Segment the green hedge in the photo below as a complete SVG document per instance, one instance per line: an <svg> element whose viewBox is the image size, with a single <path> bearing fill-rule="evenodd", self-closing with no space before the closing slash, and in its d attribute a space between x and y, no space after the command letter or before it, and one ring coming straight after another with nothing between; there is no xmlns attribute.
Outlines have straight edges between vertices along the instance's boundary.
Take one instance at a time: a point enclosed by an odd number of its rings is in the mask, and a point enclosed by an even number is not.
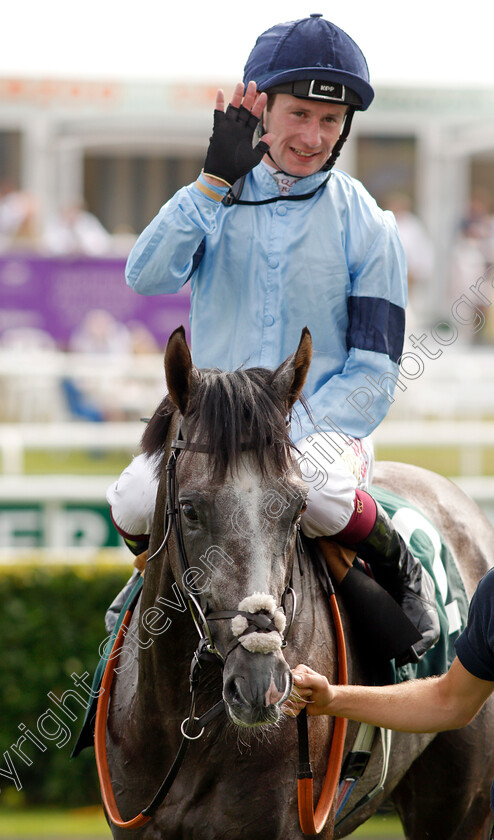
<svg viewBox="0 0 494 840"><path fill-rule="evenodd" d="M50 691L59 699L68 688L83 696L84 692L75 686L70 674L90 674L89 685L99 657L99 646L105 637L104 616L106 608L131 573L131 556L127 568L100 566L49 568L32 567L2 571L0 575L1 652L0 657L0 760L0 804L52 804L76 806L100 802L93 749L86 750L76 759L69 759L85 711L73 696L66 703L78 716L77 722L71 721L48 695ZM17 773L22 790L17 791L14 780L4 776L7 769L13 775L6 757L6 750ZM30 763L30 766L11 748L16 744ZM29 737L22 743L18 743L23 731L31 734L38 742ZM71 736L67 743L58 747L57 742L61 744L69 731ZM60 730L60 738L48 738L57 734L57 726ZM57 713L61 725L51 713ZM49 717L41 717L49 710ZM47 747L43 752L40 743Z"/></svg>

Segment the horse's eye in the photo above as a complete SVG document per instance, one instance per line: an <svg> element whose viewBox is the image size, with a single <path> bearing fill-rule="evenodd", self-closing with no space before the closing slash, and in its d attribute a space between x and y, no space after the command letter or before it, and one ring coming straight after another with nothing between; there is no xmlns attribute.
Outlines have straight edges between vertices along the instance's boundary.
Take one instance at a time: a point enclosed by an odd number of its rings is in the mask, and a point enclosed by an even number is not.
<svg viewBox="0 0 494 840"><path fill-rule="evenodd" d="M294 522L298 525L300 521L300 518L307 508L307 504L308 503L304 502L295 518Z"/></svg>
<svg viewBox="0 0 494 840"><path fill-rule="evenodd" d="M185 501L180 503L181 510L184 516L190 521L198 521L198 515L193 505L189 502Z"/></svg>

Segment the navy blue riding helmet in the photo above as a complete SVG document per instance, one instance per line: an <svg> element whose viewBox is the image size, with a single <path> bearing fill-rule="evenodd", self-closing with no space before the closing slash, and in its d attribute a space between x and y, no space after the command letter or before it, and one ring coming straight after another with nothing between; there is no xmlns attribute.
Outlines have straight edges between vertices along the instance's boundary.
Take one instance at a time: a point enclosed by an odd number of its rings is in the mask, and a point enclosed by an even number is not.
<svg viewBox="0 0 494 840"><path fill-rule="evenodd" d="M374 91L370 84L368 67L364 55L356 43L341 29L323 18L321 14L315 13L306 18L273 26L259 36L244 67L244 84L255 80L259 92L276 93L287 93L298 98L330 102L349 105L342 132L329 159L322 168L327 171L332 168L348 135L355 110L367 110L374 97Z"/></svg>

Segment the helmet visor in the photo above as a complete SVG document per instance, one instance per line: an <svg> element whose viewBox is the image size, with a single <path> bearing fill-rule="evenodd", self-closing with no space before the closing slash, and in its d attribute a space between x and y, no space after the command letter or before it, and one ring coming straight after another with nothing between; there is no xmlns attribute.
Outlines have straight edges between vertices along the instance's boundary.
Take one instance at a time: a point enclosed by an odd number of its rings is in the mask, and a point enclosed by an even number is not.
<svg viewBox="0 0 494 840"><path fill-rule="evenodd" d="M357 108L362 108L362 102L361 98L357 93L347 86L343 84L319 79L298 80L287 82L272 86L267 89L267 93L284 93L289 94L297 98L312 99L351 105Z"/></svg>

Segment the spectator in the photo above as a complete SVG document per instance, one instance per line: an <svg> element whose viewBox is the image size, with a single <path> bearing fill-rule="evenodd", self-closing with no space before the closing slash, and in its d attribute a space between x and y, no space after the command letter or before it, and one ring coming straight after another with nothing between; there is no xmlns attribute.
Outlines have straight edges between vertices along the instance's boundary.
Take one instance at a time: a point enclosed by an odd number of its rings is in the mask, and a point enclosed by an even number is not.
<svg viewBox="0 0 494 840"><path fill-rule="evenodd" d="M0 250L4 251L20 243L36 244L36 203L32 196L25 192L16 189L10 181L2 181L0 185Z"/></svg>
<svg viewBox="0 0 494 840"><path fill-rule="evenodd" d="M124 354L130 354L132 350L132 339L128 328L123 324L118 322L108 311L101 309L91 309L84 317L81 324L71 336L69 344L70 351L81 353Z"/></svg>
<svg viewBox="0 0 494 840"><path fill-rule="evenodd" d="M417 320L421 325L425 321L427 313L428 293L433 280L434 264L434 250L432 241L424 225L417 215L412 212L411 200L408 194L401 192L394 192L389 194L385 202L385 207L394 213L407 262L409 299L407 311L407 323L409 327L414 325L410 322Z"/></svg>
<svg viewBox="0 0 494 840"><path fill-rule="evenodd" d="M65 254L84 254L92 256L99 256L110 253L112 249L112 237L93 213L88 212L82 204L69 204L62 208L58 214L48 220L43 233L43 244L51 253L60 255Z"/></svg>

